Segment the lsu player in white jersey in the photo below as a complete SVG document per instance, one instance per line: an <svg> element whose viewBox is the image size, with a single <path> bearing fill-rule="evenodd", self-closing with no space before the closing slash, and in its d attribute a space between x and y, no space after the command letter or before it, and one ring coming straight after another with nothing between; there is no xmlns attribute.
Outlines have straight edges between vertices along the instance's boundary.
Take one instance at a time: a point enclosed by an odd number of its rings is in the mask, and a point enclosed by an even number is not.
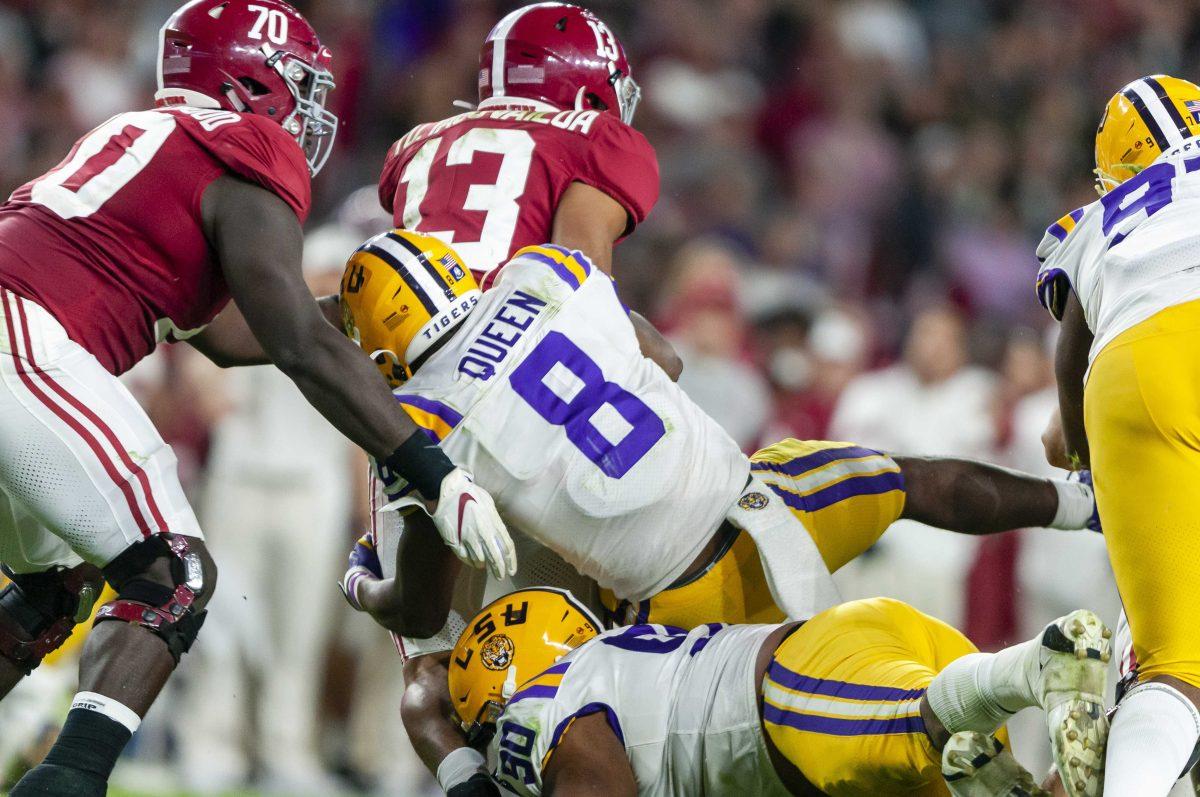
<svg viewBox="0 0 1200 797"><path fill-rule="evenodd" d="M646 623L599 633L599 623L567 593L546 589L515 592L487 606L462 634L452 654L448 683L455 718L471 745L489 744L495 779L510 793L524 797L591 794L619 797L828 794L1045 795L994 735L1009 714L1030 705L1044 708L1060 721L1075 713L1098 716L1110 650L1109 633L1091 611L1077 611L1049 625L1036 639L993 654L980 654L960 632L900 602L882 597L838 605L803 623L768 625L703 625L691 631Z"/></svg>
<svg viewBox="0 0 1200 797"><path fill-rule="evenodd" d="M1108 102L1096 138L1096 169L1100 199L1052 224L1039 247L1039 299L1061 323L1056 365L1065 454L1092 471L1111 561L1128 616L1139 670L1139 684L1125 693L1115 717L1107 761L1107 781L1111 794L1165 795L1182 772L1192 765L1200 727L1200 631L1195 620L1200 575L1200 321L1200 85L1164 75L1152 75L1129 83Z"/></svg>
<svg viewBox="0 0 1200 797"><path fill-rule="evenodd" d="M890 523L902 516L950 529L979 534L1027 526L1085 527L1095 510L1090 488L1077 483L1050 481L964 460L895 457L847 443L784 441L747 458L728 435L687 397L659 366L645 356L611 279L579 253L551 246L525 248L507 264L494 288L482 295L454 252L434 238L398 230L371 239L353 255L344 275L341 294L347 331L380 365L402 406L459 465L490 491L509 526L549 548L607 591L606 605L619 621L693 627L709 622L770 622L809 617L839 600L829 574L871 546ZM343 582L350 601L393 630L411 636L431 636L446 620L459 566L416 512L400 541L397 579L381 579L367 547ZM402 503L406 485L385 477Z"/></svg>

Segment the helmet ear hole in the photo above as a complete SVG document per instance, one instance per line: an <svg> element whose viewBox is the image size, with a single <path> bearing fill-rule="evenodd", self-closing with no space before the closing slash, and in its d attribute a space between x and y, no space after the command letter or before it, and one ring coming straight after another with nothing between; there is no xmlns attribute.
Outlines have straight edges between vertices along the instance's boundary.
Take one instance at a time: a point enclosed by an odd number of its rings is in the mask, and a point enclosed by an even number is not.
<svg viewBox="0 0 1200 797"><path fill-rule="evenodd" d="M239 85L240 83L252 97L256 97L263 96L270 93L270 89L266 85L255 79L247 76L238 78Z"/></svg>
<svg viewBox="0 0 1200 797"><path fill-rule="evenodd" d="M588 91L585 95L585 99L589 107L596 110L604 111L608 110L608 105L597 95Z"/></svg>

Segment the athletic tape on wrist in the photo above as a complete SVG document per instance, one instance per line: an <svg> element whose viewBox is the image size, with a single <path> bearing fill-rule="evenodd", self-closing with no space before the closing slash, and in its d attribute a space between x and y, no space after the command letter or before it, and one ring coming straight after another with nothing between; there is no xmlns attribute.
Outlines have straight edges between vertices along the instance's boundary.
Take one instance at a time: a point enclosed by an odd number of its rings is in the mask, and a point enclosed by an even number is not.
<svg viewBox="0 0 1200 797"><path fill-rule="evenodd" d="M1086 528L1092 517L1095 506L1093 489L1086 484L1051 478L1050 483L1054 486L1058 494L1058 509L1048 528L1064 530L1077 530Z"/></svg>
<svg viewBox="0 0 1200 797"><path fill-rule="evenodd" d="M71 708L89 710L102 714L127 728L131 734L136 732L140 726L141 718L133 711L115 699L93 692L82 691L76 694L72 702Z"/></svg>

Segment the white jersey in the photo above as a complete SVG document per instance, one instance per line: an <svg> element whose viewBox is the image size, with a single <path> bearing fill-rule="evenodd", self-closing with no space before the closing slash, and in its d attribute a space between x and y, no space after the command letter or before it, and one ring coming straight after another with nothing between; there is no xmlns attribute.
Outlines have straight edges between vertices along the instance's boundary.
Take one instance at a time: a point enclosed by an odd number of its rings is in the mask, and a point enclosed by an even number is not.
<svg viewBox="0 0 1200 797"><path fill-rule="evenodd" d="M765 797L788 794L771 765L759 715L755 663L761 645L778 625L707 625L688 632L657 625L630 626L605 633L575 650L513 694L498 722L491 749L496 779L517 795L541 795L543 770L574 718L602 712L625 748L641 797L667 797L671 795L753 795Z"/></svg>
<svg viewBox="0 0 1200 797"><path fill-rule="evenodd" d="M1041 266L1038 277L1039 300L1059 319L1063 313L1068 285L1079 297L1087 323L1094 336L1090 362L1116 336L1166 308L1200 298L1200 186L1200 142L1190 140L1163 153L1154 164L1088 206L1072 212L1049 227L1037 251Z"/></svg>
<svg viewBox="0 0 1200 797"><path fill-rule="evenodd" d="M522 254L506 266L495 287L484 295L460 328L395 394L412 418L438 440L446 454L491 493L506 523L547 547L620 598L641 601L669 586L702 551L748 482L750 464L735 442L650 360L642 356L633 327L610 279L577 253L564 258L557 250ZM403 493L405 485L393 484L388 495Z"/></svg>

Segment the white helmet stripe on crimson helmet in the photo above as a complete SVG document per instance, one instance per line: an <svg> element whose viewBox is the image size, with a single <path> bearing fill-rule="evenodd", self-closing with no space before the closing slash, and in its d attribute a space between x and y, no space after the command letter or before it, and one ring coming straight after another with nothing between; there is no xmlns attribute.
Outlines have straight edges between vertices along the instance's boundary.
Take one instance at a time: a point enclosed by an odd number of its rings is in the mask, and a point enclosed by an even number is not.
<svg viewBox="0 0 1200 797"><path fill-rule="evenodd" d="M495 42L492 59L490 79L494 97L505 97L505 75L506 41L510 32L515 25L529 10L531 6L526 6L510 13L499 22L495 29Z"/></svg>

